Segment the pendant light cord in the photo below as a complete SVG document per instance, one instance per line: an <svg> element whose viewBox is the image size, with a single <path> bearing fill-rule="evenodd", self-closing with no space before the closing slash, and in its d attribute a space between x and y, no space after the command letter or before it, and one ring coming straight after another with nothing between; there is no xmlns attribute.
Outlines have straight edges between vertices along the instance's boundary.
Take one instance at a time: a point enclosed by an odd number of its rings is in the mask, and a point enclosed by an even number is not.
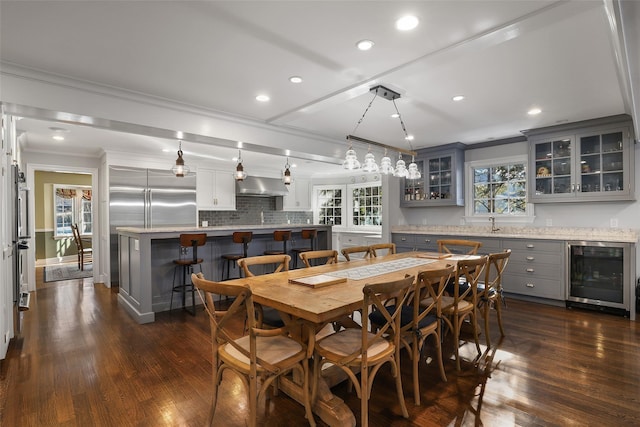
<svg viewBox="0 0 640 427"><path fill-rule="evenodd" d="M413 151L413 148L410 140L402 116L399 112L398 108L395 102L394 98L392 101L397 114L403 131L405 135L405 140L407 141L411 151Z"/></svg>
<svg viewBox="0 0 640 427"><path fill-rule="evenodd" d="M356 132L356 131L361 123L365 117L368 111L372 105L377 96L377 90L374 94L374 96L365 110L362 116L357 123L352 133L354 136Z"/></svg>

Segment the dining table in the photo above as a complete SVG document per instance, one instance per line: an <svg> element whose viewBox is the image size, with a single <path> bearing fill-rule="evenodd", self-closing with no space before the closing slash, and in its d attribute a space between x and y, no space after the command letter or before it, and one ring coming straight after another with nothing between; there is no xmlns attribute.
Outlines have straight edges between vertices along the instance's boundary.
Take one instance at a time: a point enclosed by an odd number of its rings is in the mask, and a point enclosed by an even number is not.
<svg viewBox="0 0 640 427"><path fill-rule="evenodd" d="M327 265L323 265L225 281L226 284L248 284L252 290L254 302L278 310L285 323L290 319L300 319L309 327L301 329L300 333L307 335L302 337L312 349L316 340L331 327L331 323L344 318L361 309L363 302L363 288L366 284L398 280L408 275L417 275L421 271L441 268L448 264L454 263L460 256L455 256L421 252L406 252ZM336 370L326 372L324 368L318 387L318 397L313 407L314 413L330 426L355 426L356 421L353 413L344 401L331 392L331 387L347 377L338 374ZM282 379L279 384L281 390L299 402L303 402L303 391L297 379L287 377Z"/></svg>

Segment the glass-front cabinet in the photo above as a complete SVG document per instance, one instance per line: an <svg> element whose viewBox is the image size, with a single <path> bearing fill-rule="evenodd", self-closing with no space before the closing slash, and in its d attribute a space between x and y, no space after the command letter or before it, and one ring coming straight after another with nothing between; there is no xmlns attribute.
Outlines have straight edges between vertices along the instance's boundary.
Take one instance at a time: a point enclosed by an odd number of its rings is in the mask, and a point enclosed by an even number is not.
<svg viewBox="0 0 640 427"><path fill-rule="evenodd" d="M415 161L422 175L420 179L413 180L407 179L401 179L401 195L400 206L405 207L448 206L464 206L463 191L463 184L464 144L455 143L433 149L419 150Z"/></svg>
<svg viewBox="0 0 640 427"><path fill-rule="evenodd" d="M532 131L526 132L530 142L530 166L535 175L530 180L529 197L532 202L553 202L603 200L632 200L634 196L633 159L631 129L630 123L617 123L607 126L576 128L569 132L560 133Z"/></svg>

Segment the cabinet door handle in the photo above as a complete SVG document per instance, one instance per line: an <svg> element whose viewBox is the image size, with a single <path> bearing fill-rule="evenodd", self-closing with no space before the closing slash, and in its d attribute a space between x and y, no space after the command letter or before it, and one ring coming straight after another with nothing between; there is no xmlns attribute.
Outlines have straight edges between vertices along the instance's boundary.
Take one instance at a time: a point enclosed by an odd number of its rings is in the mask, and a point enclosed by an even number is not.
<svg viewBox="0 0 640 427"><path fill-rule="evenodd" d="M576 192L580 192L580 188L581 188L580 184L576 184Z"/></svg>
<svg viewBox="0 0 640 427"><path fill-rule="evenodd" d="M425 239L425 243L429 243L432 241L429 239Z"/></svg>
<svg viewBox="0 0 640 427"><path fill-rule="evenodd" d="M526 257L527 262L528 261L532 261L535 260L535 257L530 256Z"/></svg>
<svg viewBox="0 0 640 427"><path fill-rule="evenodd" d="M571 184L571 192L576 192L576 186L575 184Z"/></svg>
<svg viewBox="0 0 640 427"><path fill-rule="evenodd" d="M533 248L536 247L532 244L528 244L527 243L526 248Z"/></svg>
<svg viewBox="0 0 640 427"><path fill-rule="evenodd" d="M405 239L407 238L403 237L402 236L401 241L405 242L407 240Z"/></svg>
<svg viewBox="0 0 640 427"><path fill-rule="evenodd" d="M528 283L527 282L526 287L530 288L534 288L536 286L532 283Z"/></svg>
<svg viewBox="0 0 640 427"><path fill-rule="evenodd" d="M532 268L529 268L525 270L527 271L525 272L532 273L534 272L534 269Z"/></svg>

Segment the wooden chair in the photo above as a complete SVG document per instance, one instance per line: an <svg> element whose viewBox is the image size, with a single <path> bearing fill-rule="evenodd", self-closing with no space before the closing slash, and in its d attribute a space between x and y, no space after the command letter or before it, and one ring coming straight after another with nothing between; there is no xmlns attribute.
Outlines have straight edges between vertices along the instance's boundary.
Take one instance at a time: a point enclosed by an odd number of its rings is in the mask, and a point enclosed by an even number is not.
<svg viewBox="0 0 640 427"><path fill-rule="evenodd" d="M476 259L462 260L457 261L457 263L452 296L443 295L442 300L442 313L444 321L453 332L454 336L454 347L456 362L457 371L461 370L459 354L459 340L461 327L465 319L469 319L473 332L475 344L479 355L481 354L478 338L477 321L477 284L486 265L487 261L487 256L482 256ZM459 286L460 283L466 284L466 286ZM423 301L423 306L427 303Z"/></svg>
<svg viewBox="0 0 640 427"><path fill-rule="evenodd" d="M371 256L376 257L380 255L387 255L396 253L396 245L393 243L380 243L378 244L374 244L369 246L371 252ZM383 254L385 250L387 254Z"/></svg>
<svg viewBox="0 0 640 427"><path fill-rule="evenodd" d="M218 388L223 378L223 372L228 369L240 377L247 388L249 396L249 410L247 424L251 427L257 426L257 411L258 401L279 376L296 370L303 383L303 398L306 416L311 426L315 426L310 400L308 360L310 356L307 345L293 338L294 334L289 334L289 328L295 327L300 328L300 322L291 322L286 328L265 330L260 329L255 320L252 292L248 285L243 286L212 282L204 279L202 273L192 274L192 281L200 293L204 293L206 301L205 307L209 316L211 332L212 352L212 371L213 392L211 408L208 419L208 425L213 426L218 394ZM237 331L230 328L239 314L247 317L248 321L248 334L236 339ZM212 293L234 298L233 303L226 311L215 311ZM224 420L219 420L216 424L224 425Z"/></svg>
<svg viewBox="0 0 640 427"><path fill-rule="evenodd" d="M462 254L466 254L475 255L480 247L481 247L483 242L460 239L445 239L441 240L437 240L438 248L438 252L443 253Z"/></svg>
<svg viewBox="0 0 640 427"><path fill-rule="evenodd" d="M502 304L504 303L502 285L502 279L503 273L507 265L512 251L508 249L502 252L489 254L485 271L484 282L478 282L478 294L477 298L478 308L484 320L484 330L487 347L491 347L489 328L489 317L491 307L495 308L498 324L500 330L501 336L505 336L502 320Z"/></svg>
<svg viewBox="0 0 640 427"><path fill-rule="evenodd" d="M71 225L72 231L78 254L78 268L83 272L85 263L92 263L92 248L85 247L85 241L81 237L77 223Z"/></svg>
<svg viewBox="0 0 640 427"><path fill-rule="evenodd" d="M195 316L196 312L195 305L195 290L193 284L186 282L196 265L200 268L205 259L198 257L197 249L206 244L207 237L206 233L186 233L180 235L179 242L179 258L173 261L174 265L173 285L170 302L170 311L172 308L173 295L176 291L181 294L182 304L182 308L188 311L186 307L186 292L191 290L192 308L191 314ZM176 275L180 270L181 283L176 284ZM191 256L187 256L189 248L191 248Z"/></svg>
<svg viewBox="0 0 640 427"><path fill-rule="evenodd" d="M361 401L361 426L368 427L368 401L371 395L372 385L379 368L388 361L392 368L392 373L395 378L397 393L403 416L409 418L404 399L401 380L400 365L400 309L392 313L388 311L384 304L386 300L394 298L398 306L404 305L412 288L415 276L410 276L400 280L365 285L363 289L364 298L362 312L367 313L370 307L381 312L386 321L380 327L376 333L369 332L369 316L362 316L362 329L352 328L341 330L317 341L314 356L314 377L312 398L313 402L317 393L318 384L322 364L328 362L333 364L345 372L354 386ZM359 381L352 368L360 371Z"/></svg>
<svg viewBox="0 0 640 427"><path fill-rule="evenodd" d="M297 262L299 257L301 253L315 250L315 240L316 242L318 232L317 229L301 229L301 240L309 240L309 246L300 247L292 248L291 250L294 254L294 268L297 268Z"/></svg>
<svg viewBox="0 0 640 427"><path fill-rule="evenodd" d="M356 246L354 247L345 248L341 250L342 255L345 257L346 261L351 261L351 255L356 254L362 254L361 258L363 259L373 257L371 250L369 246Z"/></svg>
<svg viewBox="0 0 640 427"><path fill-rule="evenodd" d="M322 264L333 264L338 262L338 252L334 250L318 250L316 251L309 251L300 253L299 256L307 268L311 267L311 261L319 259L326 261Z"/></svg>
<svg viewBox="0 0 640 427"><path fill-rule="evenodd" d="M288 271L291 257L288 255L265 255L261 256L257 256L240 259L238 263L243 270L246 278L256 276L248 267L260 265L276 264L275 274L281 271ZM280 328L284 326L284 322L278 312L278 311L270 307L263 307L259 304L256 304L256 311L259 328L264 324L276 328Z"/></svg>

